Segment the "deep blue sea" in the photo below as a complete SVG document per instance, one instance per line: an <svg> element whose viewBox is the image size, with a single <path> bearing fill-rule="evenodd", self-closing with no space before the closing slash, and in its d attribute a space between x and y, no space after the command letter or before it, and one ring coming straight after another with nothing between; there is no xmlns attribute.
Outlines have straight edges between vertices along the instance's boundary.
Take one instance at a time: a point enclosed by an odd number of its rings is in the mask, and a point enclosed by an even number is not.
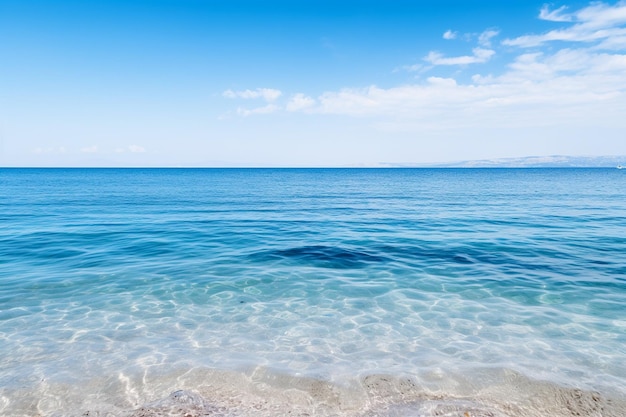
<svg viewBox="0 0 626 417"><path fill-rule="evenodd" d="M469 417L532 416L625 416L626 408L626 171L614 169L0 169L0 416L440 416Z"/></svg>

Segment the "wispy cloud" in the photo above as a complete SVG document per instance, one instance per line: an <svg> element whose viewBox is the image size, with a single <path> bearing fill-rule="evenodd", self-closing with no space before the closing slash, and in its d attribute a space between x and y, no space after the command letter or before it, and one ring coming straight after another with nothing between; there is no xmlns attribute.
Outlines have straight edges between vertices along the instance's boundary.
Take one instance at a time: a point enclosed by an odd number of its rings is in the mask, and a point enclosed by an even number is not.
<svg viewBox="0 0 626 417"><path fill-rule="evenodd" d="M129 151L133 153L142 153L146 152L146 149L144 147L136 145L129 145L128 148Z"/></svg>
<svg viewBox="0 0 626 417"><path fill-rule="evenodd" d="M313 107L317 103L314 99L303 94L300 93L293 96L286 106L286 111L297 111L302 110Z"/></svg>
<svg viewBox="0 0 626 417"><path fill-rule="evenodd" d="M433 76L419 82L387 88L372 85L361 88L343 88L313 96L302 93L294 94L283 104L273 102L253 110L239 109L239 115L264 114L282 110L312 114L329 114L371 118L386 126L405 124L443 128L450 126L501 127L541 125L567 126L580 125L597 125L601 119L604 125L623 126L622 115L626 108L626 0L611 6L598 2L579 10L543 8L537 18L556 23L560 28L538 35L525 35L497 44L494 40L501 33L497 29L488 29L471 37L477 44L469 55L449 56L433 51L424 58L425 64L403 68L413 70L430 71L434 74L439 66L460 66L459 72L474 64L486 63L501 49L505 49L500 58L509 60L499 72L475 73L469 78ZM450 30L444 33L445 39L454 39L458 34ZM527 49L531 46L540 46L549 43L551 47ZM443 126L441 120L450 121Z"/></svg>
<svg viewBox="0 0 626 417"><path fill-rule="evenodd" d="M495 51L492 47L492 39L499 34L499 30L489 29L479 34L473 33L462 34L462 38L467 41L478 41L478 46L472 49L472 55L467 55L448 57L437 51L431 51L428 55L424 57L424 60L433 66L451 66L477 64L488 62L495 53ZM460 33L449 30L443 34L443 39L452 40L458 38ZM402 67L409 71L417 71L423 69L422 65L417 64L409 66Z"/></svg>
<svg viewBox="0 0 626 417"><path fill-rule="evenodd" d="M612 6L602 3L596 3L571 13L566 13L564 7L551 11L546 5L541 11L539 17L545 20L557 22L570 22L574 24L566 28L553 30L537 35L524 35L516 38L503 40L503 45L523 47L535 47L550 42L558 41L567 42L598 43L599 48L603 48L602 41L606 41L608 45L613 45L612 50L616 44L623 44L623 41L617 43L611 40L617 37L626 37L626 1L621 1Z"/></svg>
<svg viewBox="0 0 626 417"><path fill-rule="evenodd" d="M241 91L226 90L222 94L224 97L233 99L237 98L244 99L262 99L268 102L272 102L279 98L283 93L279 90L268 88L258 88L254 90L249 90L249 89Z"/></svg>
<svg viewBox="0 0 626 417"><path fill-rule="evenodd" d="M499 35L500 31L492 29L488 29L481 33L478 37L478 44L484 47L491 48L492 44L491 39Z"/></svg>
<svg viewBox="0 0 626 417"><path fill-rule="evenodd" d="M431 52L423 59L433 65L466 65L486 62L495 54L495 50L480 48L474 48L472 51L473 55L460 56L454 57L446 57L438 52Z"/></svg>
<svg viewBox="0 0 626 417"><path fill-rule="evenodd" d="M240 107L236 110L238 115L246 117L251 115L260 114L269 114L274 112L280 109L277 105L272 104L268 104L268 105L251 109L248 109Z"/></svg>
<svg viewBox="0 0 626 417"><path fill-rule="evenodd" d="M97 145L91 145L93 146L85 147L80 149L80 152L85 153L97 153L99 150Z"/></svg>
<svg viewBox="0 0 626 417"><path fill-rule="evenodd" d="M453 78L432 76L420 83L387 88L372 86L364 88L350 88L327 92L314 99L314 104L305 109L309 113L377 117L398 122L404 120L423 126L431 124L433 120L454 120L454 124L477 125L487 123L491 126L509 127L517 123L521 126L566 123L596 123L600 119L619 124L622 118L616 116L626 108L626 36L621 35L621 22L626 22L626 3L622 2L612 6L597 3L583 9L567 14L564 8L551 11L547 8L542 9L539 18L569 25L564 28L531 38L523 37L505 41L506 46L521 46L520 53L513 56L500 74L474 74L470 81L460 82ZM472 55L449 57L437 52L431 52L424 60L433 65L465 65L487 62L495 53L495 48L475 47ZM528 51L525 46L546 43L553 39L563 39L567 33L567 38L581 41L590 35L601 41L594 44L568 43L561 48ZM479 45L489 45L500 32L494 30L486 30L478 38ZM607 44L614 45L611 51L598 47Z"/></svg>
<svg viewBox="0 0 626 417"><path fill-rule="evenodd" d="M564 116L573 123L592 120L610 112L610 108L618 109L625 107L626 79L622 74L626 72L626 62L618 62L609 56L595 58L593 69L581 74L558 74L568 69L576 68L587 56L560 56L526 55L517 59L506 73L498 77L476 75L471 83L462 84L451 78L429 77L425 83L388 88L373 86L361 89L345 89L335 92L326 92L317 99L318 105L306 110L314 113L391 118L396 121L407 120L427 126L434 120L451 120L456 125L483 125L487 119L490 126L511 126L518 122L524 125L536 123L543 124L561 121ZM542 73L541 77L530 78L528 74Z"/></svg>
<svg viewBox="0 0 626 417"><path fill-rule="evenodd" d="M549 5L544 5L540 12L539 18L543 20L557 22L569 22L573 20L573 16L565 13L567 6L563 6L555 10L550 10Z"/></svg>
<svg viewBox="0 0 626 417"><path fill-rule="evenodd" d="M245 117L258 114L267 114L274 113L282 108L274 103L282 96L282 92L280 90L269 88L258 88L254 90L249 89L240 91L227 90L222 93L223 96L230 99L242 99L246 100L257 99L263 99L267 104L263 106L253 107L255 108L238 107L236 113L237 115ZM226 116L223 115L219 117L222 119Z"/></svg>
<svg viewBox="0 0 626 417"><path fill-rule="evenodd" d="M134 153L145 153L146 151L147 150L143 147L138 145L128 145L130 146L116 148L115 151L117 153L123 153L127 152Z"/></svg>
<svg viewBox="0 0 626 417"><path fill-rule="evenodd" d="M38 147L32 150L33 153L38 154L64 154L68 151L67 150L64 146L59 146L61 147Z"/></svg>

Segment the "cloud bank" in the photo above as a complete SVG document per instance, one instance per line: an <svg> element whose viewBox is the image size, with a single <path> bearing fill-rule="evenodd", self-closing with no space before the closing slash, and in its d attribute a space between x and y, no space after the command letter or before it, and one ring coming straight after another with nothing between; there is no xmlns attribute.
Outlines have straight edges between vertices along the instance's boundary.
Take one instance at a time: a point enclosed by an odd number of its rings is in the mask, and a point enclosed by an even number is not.
<svg viewBox="0 0 626 417"><path fill-rule="evenodd" d="M458 66L462 68L479 68L469 77L458 78L432 75L421 81L393 87L382 88L375 85L324 92L315 97L301 92L293 94L283 103L277 102L282 92L270 89L247 90L243 92L225 91L224 97L242 99L263 97L269 105L249 110L237 110L240 115L264 114L282 111L310 114L381 118L385 120L424 126L434 126L437 120L449 120L454 127L487 124L491 126L514 126L598 123L621 124L623 118L618 115L626 109L626 1L621 1L613 5L594 3L581 9L572 11L565 7L552 9L545 5L538 14L539 19L555 23L560 28L537 34L527 34L493 43L500 31L492 28L473 36L476 45L468 55L447 57L440 52L432 51L422 59L431 65L429 72L441 66ZM498 54L505 64L497 75L486 71L481 73L480 68ZM452 30L447 30L442 37L451 41L461 36Z"/></svg>

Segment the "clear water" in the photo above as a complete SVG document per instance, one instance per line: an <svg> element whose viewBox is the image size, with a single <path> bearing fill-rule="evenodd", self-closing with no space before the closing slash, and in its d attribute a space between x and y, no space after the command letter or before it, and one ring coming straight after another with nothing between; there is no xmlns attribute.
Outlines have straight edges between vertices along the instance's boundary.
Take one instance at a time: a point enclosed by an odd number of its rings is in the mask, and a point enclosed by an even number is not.
<svg viewBox="0 0 626 417"><path fill-rule="evenodd" d="M410 416L626 415L626 173L613 169L205 169L1 169L0 174L0 416L305 415Z"/></svg>

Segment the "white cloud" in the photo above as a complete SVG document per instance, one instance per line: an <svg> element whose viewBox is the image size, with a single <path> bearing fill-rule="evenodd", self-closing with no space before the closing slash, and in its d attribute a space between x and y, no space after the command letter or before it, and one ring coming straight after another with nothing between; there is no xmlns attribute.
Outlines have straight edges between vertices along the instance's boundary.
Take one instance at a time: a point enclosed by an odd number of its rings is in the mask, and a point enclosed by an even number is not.
<svg viewBox="0 0 626 417"><path fill-rule="evenodd" d="M607 126L625 126L622 114L626 109L626 56L587 50L565 49L552 54L544 53L523 54L514 59L503 74L497 76L476 74L470 82L461 83L453 78L429 77L425 82L388 88L382 88L375 86L329 91L317 97L316 104L306 109L307 113L347 115L357 117L366 117L380 121L388 130L394 126L410 126L415 130L430 128L442 129L464 127L483 128L487 126L509 129L513 127L526 128L534 126L578 126L603 124Z"/></svg>
<svg viewBox="0 0 626 417"><path fill-rule="evenodd" d="M491 45L491 40L500 33L493 29L488 29L479 34L473 33L468 33L463 35L464 40L469 41L477 39L479 47L472 49L473 54L453 57L446 57L442 53L435 51L431 51L423 60L434 66L451 66L475 64L488 62L495 53ZM443 35L443 39L455 39L459 36L458 32L448 30ZM419 64L415 64L410 66L403 66L402 68L408 71L419 71L425 68Z"/></svg>
<svg viewBox="0 0 626 417"><path fill-rule="evenodd" d="M512 39L503 40L503 45L525 47L536 47L548 42L558 41L569 42L581 42L590 43L598 41L603 41L618 36L626 36L626 29L616 28L597 30L588 30L580 25L568 29L551 31L542 35L527 35Z"/></svg>
<svg viewBox="0 0 626 417"><path fill-rule="evenodd" d="M129 145L128 148L129 151L133 153L142 153L146 152L146 149L144 147L136 145Z"/></svg>
<svg viewBox="0 0 626 417"><path fill-rule="evenodd" d="M267 88L258 88L255 90L249 90L249 89L241 91L226 90L222 94L224 97L234 99L234 98L249 99L255 99L259 98L264 100L268 102L272 102L279 98L283 93L279 90Z"/></svg>
<svg viewBox="0 0 626 417"><path fill-rule="evenodd" d="M253 115L271 114L283 109L292 112L301 111L313 107L316 103L315 99L300 93L293 95L284 107L278 105L273 102L278 96L272 93L267 93L269 97L275 97L267 105L253 108L238 107L236 111L237 115L245 117ZM228 93L228 95L233 94L237 97L241 97L235 94L238 94L229 90L224 94ZM243 98L254 98L252 97L242 97ZM221 119L225 118L223 115ZM271 90L276 92L277 90Z"/></svg>
<svg viewBox="0 0 626 417"><path fill-rule="evenodd" d="M123 153L127 152L136 153L145 153L146 151L147 150L143 147L138 145L130 145L126 147L119 147L115 149L115 153Z"/></svg>
<svg viewBox="0 0 626 417"><path fill-rule="evenodd" d="M85 153L96 153L99 151L97 145L92 145L94 146L85 147L80 149L80 152Z"/></svg>
<svg viewBox="0 0 626 417"><path fill-rule="evenodd" d="M593 28L602 28L622 25L626 23L626 1L621 1L612 6L602 3L593 3L588 7L582 9L575 13L575 20L581 22L588 27Z"/></svg>
<svg viewBox="0 0 626 417"><path fill-rule="evenodd" d="M268 105L251 109L248 109L240 107L237 110L237 114L246 117L251 115L260 114L269 114L279 110L279 107L273 104L268 104Z"/></svg>
<svg viewBox="0 0 626 417"><path fill-rule="evenodd" d="M548 42L558 41L591 43L603 41L613 49L616 44L608 41L613 38L626 36L626 13L626 2L621 1L613 6L602 3L596 3L569 14L564 13L564 7L551 12L545 5L541 11L539 17L545 20L561 22L570 22L575 23L568 28L554 30L538 35L526 35L511 39L507 39L502 43L509 46L530 47L536 47Z"/></svg>
<svg viewBox="0 0 626 417"><path fill-rule="evenodd" d="M47 148L38 147L32 150L33 153L38 154L63 154L67 152L66 148L62 146L57 148L51 147L45 147Z"/></svg>
<svg viewBox="0 0 626 417"><path fill-rule="evenodd" d="M495 53L495 50L480 48L473 48L473 55L453 57L444 57L440 52L431 52L423 59L433 65L464 65L487 62Z"/></svg>
<svg viewBox="0 0 626 417"><path fill-rule="evenodd" d="M414 64L412 65L404 65L395 69L394 68L394 72L398 72L398 71L402 70L410 72L416 72L426 70L431 67L430 66L426 66L422 64Z"/></svg>
<svg viewBox="0 0 626 417"><path fill-rule="evenodd" d="M569 22L573 20L573 16L569 14L564 13L568 6L563 6L555 10L550 10L549 5L544 5L540 12L539 18L543 20L557 22Z"/></svg>
<svg viewBox="0 0 626 417"><path fill-rule="evenodd" d="M297 111L312 107L316 104L316 101L312 98L300 93L293 96L286 106L286 111Z"/></svg>
<svg viewBox="0 0 626 417"><path fill-rule="evenodd" d="M461 39L469 42L478 39L479 45L486 47L491 47L491 39L501 33L497 30L489 29L479 34L475 33L467 33L461 34L456 31L448 30L442 34L442 38L448 40Z"/></svg>
<svg viewBox="0 0 626 417"><path fill-rule="evenodd" d="M610 50L618 51L621 50L626 50L626 34L622 36L618 35L603 40L597 47L597 49Z"/></svg>
<svg viewBox="0 0 626 417"><path fill-rule="evenodd" d="M416 131L429 127L440 129L471 126L478 129L497 127L504 129L553 126L557 127L594 126L626 128L626 54L622 52L626 44L626 0L610 6L600 2L569 14L564 8L554 10L544 7L538 17L559 24L561 28L538 35L527 35L504 41L506 45L528 46L541 45L552 40L570 40L574 42L539 50L525 51L511 57L509 62L500 73L474 74L470 79L432 76L422 82L385 88L374 85L361 88L347 88L325 92L314 98L301 93L292 96L284 107L287 111L311 114L331 114L370 118L372 123L390 130L395 126L411 126ZM490 44L500 31L491 29L471 36L478 44L469 55L448 57L438 52L431 52L424 58L425 64L402 68L410 70L422 70L430 63L430 71L439 66L460 66L487 62L495 55L497 47ZM271 103L263 108L237 110L240 115L271 113L280 109ZM446 31L443 38L452 39L456 32Z"/></svg>
<svg viewBox="0 0 626 417"><path fill-rule="evenodd" d="M456 39L458 35L458 33L451 30L447 30L443 35L443 39L450 40Z"/></svg>
<svg viewBox="0 0 626 417"><path fill-rule="evenodd" d="M528 80L541 79L565 75L571 77L592 74L603 74L608 75L615 70L610 69L607 63L624 61L625 56L617 55L595 53L588 50L564 49L550 55L546 55L542 53L533 53L520 55L510 64L510 68L514 70L513 74L520 78Z"/></svg>
<svg viewBox="0 0 626 417"><path fill-rule="evenodd" d="M428 77L427 81L430 85L442 87L442 88L449 87L455 87L458 85L456 81L452 78L448 78L434 77Z"/></svg>
<svg viewBox="0 0 626 417"><path fill-rule="evenodd" d="M499 31L491 29L485 31L480 34L478 38L478 42L480 45L484 47L491 48L491 39L498 35L499 35Z"/></svg>

